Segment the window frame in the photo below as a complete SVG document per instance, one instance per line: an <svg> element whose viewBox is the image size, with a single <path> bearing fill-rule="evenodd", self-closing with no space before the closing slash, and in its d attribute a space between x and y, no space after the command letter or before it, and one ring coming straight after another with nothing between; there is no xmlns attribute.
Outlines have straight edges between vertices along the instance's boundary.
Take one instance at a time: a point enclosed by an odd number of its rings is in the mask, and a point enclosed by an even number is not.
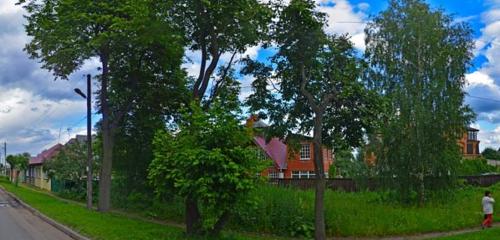
<svg viewBox="0 0 500 240"><path fill-rule="evenodd" d="M301 148L299 152L299 159L302 161L307 161L311 159L311 144L301 144ZM303 149L306 147L307 147L307 151ZM304 158L303 156L304 154Z"/></svg>

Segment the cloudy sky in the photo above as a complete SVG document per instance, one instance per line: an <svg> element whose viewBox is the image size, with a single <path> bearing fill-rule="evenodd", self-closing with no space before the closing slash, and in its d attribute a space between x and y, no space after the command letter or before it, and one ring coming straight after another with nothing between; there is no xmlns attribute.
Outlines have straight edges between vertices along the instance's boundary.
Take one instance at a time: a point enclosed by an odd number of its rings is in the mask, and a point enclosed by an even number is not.
<svg viewBox="0 0 500 240"><path fill-rule="evenodd" d="M0 142L7 142L7 153L29 152L34 155L56 143L63 143L76 134L85 132L85 100L73 92L74 87L84 89L85 73L95 73L98 62L89 61L82 69L71 76L69 81L54 80L50 73L40 68L40 64L35 60L29 59L22 49L29 39L24 32L23 23L23 11L19 6L15 6L13 0L0 0ZM500 147L500 0L427 0L435 8L441 8L454 15L457 21L468 21L473 28L476 44L474 65L466 76L468 83L466 90L469 95L466 100L478 115L477 120L472 126L480 129L479 136L482 150L487 146ZM316 0L321 5L317 8L329 15L329 24L327 31L334 33L349 33L357 49L364 51L364 37L363 30L366 22L374 15L387 7L387 2L378 0ZM263 59L270 55L269 51L256 46L249 49L245 54L256 58ZM196 53L186 53L193 62L184 65L188 73L196 73L198 66ZM252 79L242 78L243 86L247 86ZM249 88L243 88L243 97L249 94ZM95 114L94 119L100 117Z"/></svg>

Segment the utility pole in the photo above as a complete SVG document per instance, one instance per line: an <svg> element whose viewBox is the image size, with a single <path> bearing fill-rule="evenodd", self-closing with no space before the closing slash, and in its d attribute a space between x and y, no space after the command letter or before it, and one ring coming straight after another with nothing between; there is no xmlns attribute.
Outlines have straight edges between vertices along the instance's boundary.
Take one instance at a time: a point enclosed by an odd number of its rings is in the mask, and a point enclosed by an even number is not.
<svg viewBox="0 0 500 240"><path fill-rule="evenodd" d="M7 164L6 160L7 152L7 144L8 143L4 142L4 161L3 165L4 167L3 172L4 170L4 175L6 175L7 171L6 162Z"/></svg>
<svg viewBox="0 0 500 240"><path fill-rule="evenodd" d="M91 123L91 76L89 73L87 76L87 133L87 207L88 209L92 209L93 178L92 169L92 146Z"/></svg>
<svg viewBox="0 0 500 240"><path fill-rule="evenodd" d="M92 210L92 191L93 193L92 186L93 182L92 165L92 147L91 124L91 76L89 73L87 76L87 94L85 95L80 89L76 88L75 92L87 100L87 164L86 168L87 172L87 208Z"/></svg>

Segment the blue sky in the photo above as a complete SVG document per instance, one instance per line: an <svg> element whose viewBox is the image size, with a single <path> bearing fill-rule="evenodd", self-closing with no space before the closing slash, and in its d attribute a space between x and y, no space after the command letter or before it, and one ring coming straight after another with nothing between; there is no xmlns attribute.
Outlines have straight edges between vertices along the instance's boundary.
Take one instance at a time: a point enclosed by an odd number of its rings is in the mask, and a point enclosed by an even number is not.
<svg viewBox="0 0 500 240"><path fill-rule="evenodd" d="M64 143L71 137L78 133L85 133L85 101L73 92L74 87L84 88L85 74L95 72L99 62L95 60L88 61L82 69L72 75L69 81L54 81L52 75L40 67L36 60L31 60L22 50L28 39L23 28L23 10L11 0L0 0L0 142L7 141L9 154L26 151L36 154L56 143ZM427 0L433 8L440 8L453 15L457 21L467 21L473 27L476 44L474 65L466 76L468 84L465 91L472 97L467 97L466 103L470 104L479 117L473 126L480 129L479 137L482 149L487 146L500 147L500 0L449 0L445 1ZM329 25L326 30L331 33L349 33L355 45L360 51L364 51L364 35L363 31L365 24L371 17L387 7L387 1L363 0L315 0L319 3L318 10L328 13ZM199 68L199 58L196 52L187 52L185 56L193 61L183 64L189 74L195 74ZM249 55L254 58L265 59L271 52L252 45L247 52L239 56ZM247 87L252 80L249 76L241 79L243 86L242 99L249 94L251 89ZM227 61L230 56L222 56L222 62ZM100 117L96 114L94 120Z"/></svg>

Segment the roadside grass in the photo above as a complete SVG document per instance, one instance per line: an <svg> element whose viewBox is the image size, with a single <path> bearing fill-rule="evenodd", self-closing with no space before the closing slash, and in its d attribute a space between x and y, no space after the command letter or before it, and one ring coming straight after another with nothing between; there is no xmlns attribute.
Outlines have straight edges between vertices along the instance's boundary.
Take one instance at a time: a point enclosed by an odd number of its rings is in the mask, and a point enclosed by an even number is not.
<svg viewBox="0 0 500 240"><path fill-rule="evenodd" d="M22 200L47 216L95 240L103 239L110 240L123 240L127 239L134 240L150 240L154 239L183 240L185 239L196 240L201 238L187 238L181 228L162 225L136 219L132 219L116 213L101 213L94 211L90 211L78 204L60 200L49 195L21 186L17 187L1 178L0 184L8 191L14 194ZM282 239L277 237L271 237L254 235L250 236L242 236L236 233L224 233L224 235L216 239L235 240L259 239L263 240Z"/></svg>
<svg viewBox="0 0 500 240"><path fill-rule="evenodd" d="M477 226L482 220L481 205L481 199L486 189L466 186L452 190L433 193L429 201L424 207L406 206L390 200L389 193L379 192L363 192L351 193L332 191L327 191L325 197L325 212L327 233L328 237L375 237L399 235L409 235L433 232L443 232L473 227ZM236 213L229 222L228 229L238 232L256 232L272 234L280 236L305 237L309 238L313 235L314 227L314 191L285 188L262 185L251 193L247 200L251 203L241 203L235 207ZM162 203L136 193L122 200L122 207L126 205L126 211L136 212L145 216L175 222L182 222L183 216L183 203L178 199L174 198L169 202ZM488 188L496 198L500 200L500 184Z"/></svg>
<svg viewBox="0 0 500 240"><path fill-rule="evenodd" d="M402 205L388 200L387 193L375 192L364 192L352 193L327 191L325 198L325 210L328 237L375 237L397 235L410 235L431 232L442 232L478 226L482 219L480 201L486 189L492 190L495 199L500 199L500 184L486 188L465 187L453 191L453 196L433 196L432 200L422 208ZM3 186L26 202L52 218L95 239L186 239L181 228L154 223L132 216L137 215L144 218L159 219L179 223L183 218L183 204L179 199L173 198L172 202L149 201L139 196L135 197L141 203L128 202L125 213L101 213L86 210L80 203L69 202L50 196L46 193L22 187L16 187L5 181L0 181ZM248 196L248 203L239 203L235 209L236 213L232 218L222 239L290 239L271 235L310 238L313 233L313 214L314 190L305 191L288 188L281 188L265 185L258 188ZM487 239L491 235L497 234L498 230L491 229L480 233L488 236L477 239ZM252 235L250 232L267 234L269 235ZM494 218L499 220L498 210ZM469 239L459 237L456 239Z"/></svg>
<svg viewBox="0 0 500 240"><path fill-rule="evenodd" d="M371 236L371 237L397 235L407 235L421 233L448 231L478 226L483 217L480 202L486 188L465 187L454 191L453 196L434 196L432 200L422 208L411 206L405 206L395 202L388 201L383 193L371 192L364 192L352 193L327 191L325 197L325 212L327 232L328 236L354 236L358 237ZM310 236L313 230L314 191L301 191L294 189L262 186L251 195L256 199L256 203L250 207L241 206L231 224L232 229L243 229L254 232L272 232L279 235L301 235ZM500 199L500 183L489 188L497 199ZM500 217L497 210L496 219Z"/></svg>
<svg viewBox="0 0 500 240"><path fill-rule="evenodd" d="M482 220L481 199L486 189L491 190L495 198L500 199L500 184L486 188L479 188L467 186L449 192L435 193L431 201L421 208L414 206L406 206L389 200L388 193L376 192L364 192L350 193L334 191L327 191L325 197L325 212L327 232L328 237L375 237L399 235L409 235L432 232L443 232L477 226ZM281 188L265 185L259 187L248 196L247 201L237 204L234 214L227 228L237 232L259 232L281 236L304 237L312 237L314 229L314 190L308 190L304 191L291 188ZM127 211L132 211L147 217L175 222L183 219L184 207L181 200L174 198L170 201L162 203L137 194L133 197L122 200L122 207L126 206ZM495 217L497 220L500 216L498 212Z"/></svg>
<svg viewBox="0 0 500 240"><path fill-rule="evenodd" d="M500 239L500 228L495 228L487 229L477 232L469 233L460 235L445 237L440 238L436 238L436 240L489 240Z"/></svg>

